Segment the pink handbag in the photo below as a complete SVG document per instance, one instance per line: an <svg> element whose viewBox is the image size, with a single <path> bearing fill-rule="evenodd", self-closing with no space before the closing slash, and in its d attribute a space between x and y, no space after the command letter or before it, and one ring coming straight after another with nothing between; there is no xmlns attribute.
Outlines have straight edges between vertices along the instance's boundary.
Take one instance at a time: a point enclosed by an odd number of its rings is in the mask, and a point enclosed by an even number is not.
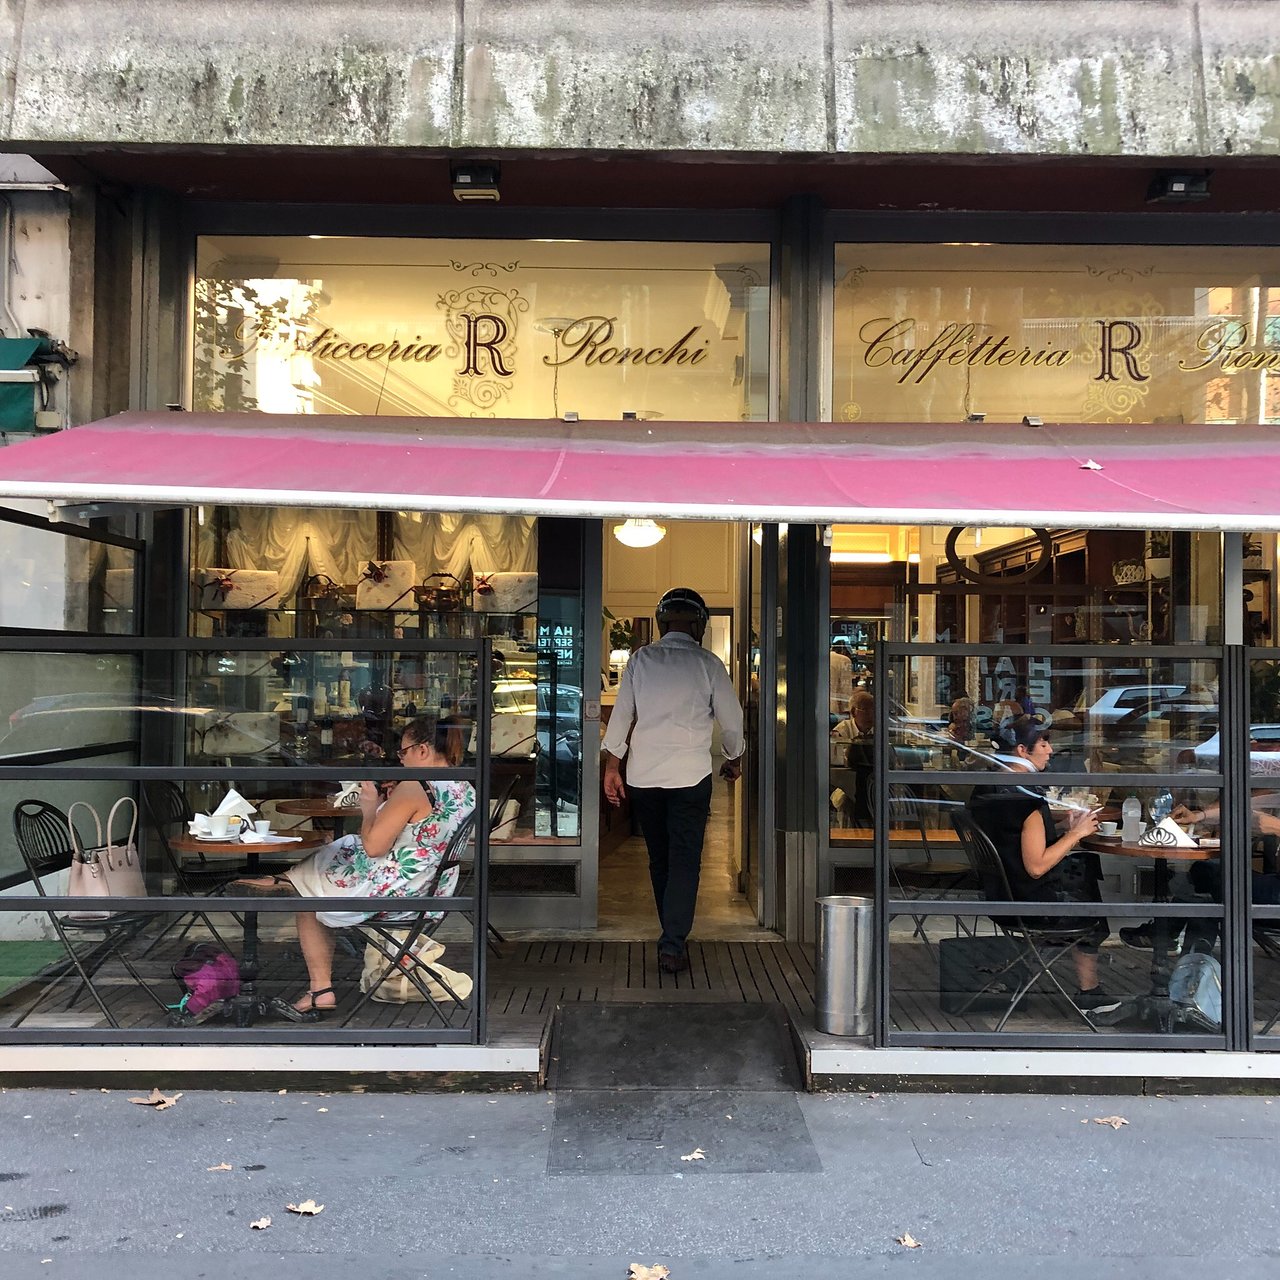
<svg viewBox="0 0 1280 1280"><path fill-rule="evenodd" d="M82 801L73 802L68 811L68 823L72 854L68 880L67 896L88 898L147 897L147 890L136 845L138 814L136 802L130 797L123 797L113 804L106 822L105 838L100 815L92 805ZM74 824L74 814L77 808L84 808L93 818L96 843L88 849L84 848ZM117 811L123 806L130 806L132 817L126 840L116 843L112 834ZM118 913L110 910L78 910L67 913L67 919L82 921L106 920Z"/></svg>

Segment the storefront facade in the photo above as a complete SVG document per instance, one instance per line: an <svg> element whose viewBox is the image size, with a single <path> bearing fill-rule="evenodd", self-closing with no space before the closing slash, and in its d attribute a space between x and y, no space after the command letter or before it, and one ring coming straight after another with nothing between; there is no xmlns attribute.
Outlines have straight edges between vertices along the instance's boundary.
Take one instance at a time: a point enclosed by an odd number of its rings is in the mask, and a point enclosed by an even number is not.
<svg viewBox="0 0 1280 1280"><path fill-rule="evenodd" d="M1269 277L1280 225L1268 214L1264 127L1254 170L1225 168L1211 205L1146 203L1167 172L1111 152L1035 154L1037 144L931 142L946 158L817 165L800 137L769 158L569 156L508 136L501 204L446 204L409 160L377 151L317 157L310 173L288 146L235 163L188 148L68 154L129 190L122 220L97 196L88 266L99 365L97 406L149 416L86 430L74 465L61 438L0 454L0 489L21 513L2 527L29 572L4 606L11 727L4 782L14 798L95 799L174 781L195 810L234 783L258 803L391 769L401 731L422 711L455 724L458 781L472 780L495 828L477 843L477 888L442 931L479 994L392 1031L285 1029L315 1047L484 1043L485 926L586 935L600 928L611 817L601 809L597 741L615 673L672 574L706 588L753 733L725 844L737 894L756 927L808 948L816 896L859 892L876 900L877 1004L870 1043L842 1053L808 1026L815 1076L897 1070L856 1056L942 1049L986 1053L1267 1051L1280 994L1266 924L1280 909L1254 897L1250 873L1274 874L1265 785L1274 697L1279 509L1267 428L1280 419L1280 299ZM1200 812L1209 856L1152 858L1094 847L1108 926L1100 977L1129 1007L1114 1023L1081 1016L1067 992L1033 993L1008 1012L968 988L979 944L1002 956L995 919L1031 920L974 877L953 819L1002 770L992 739L1017 708L1053 731L1054 785L1088 809L1170 800ZM1164 999L1171 969L1198 929L1210 939L1223 999L1217 1025L1193 1024ZM3 1036L14 1050L49 1041L129 1043L110 1015L44 1025L19 1002ZM199 909L193 865L144 833L150 892L175 913ZM260 1019L219 1033L137 1016L143 1039L161 1046L277 1044ZM4 870L16 929L40 918L16 845ZM659 549L627 547L614 531L629 519L664 523ZM106 700L72 707L75 729L39 718L70 692ZM1118 932L1169 920L1154 950L1120 944ZM1201 156L1205 144L1162 137L1140 154ZM333 198L347 160L363 172L362 194ZM439 178L468 158L453 147L422 162ZM604 164L629 191L594 194L591 177ZM38 498L58 501L62 527L39 528ZM869 695L874 731L852 724Z"/></svg>

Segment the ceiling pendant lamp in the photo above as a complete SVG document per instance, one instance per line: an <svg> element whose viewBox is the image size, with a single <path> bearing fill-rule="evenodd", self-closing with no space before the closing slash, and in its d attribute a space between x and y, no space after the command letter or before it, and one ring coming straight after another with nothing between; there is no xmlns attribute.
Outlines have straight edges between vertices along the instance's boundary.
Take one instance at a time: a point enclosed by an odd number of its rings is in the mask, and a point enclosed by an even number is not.
<svg viewBox="0 0 1280 1280"><path fill-rule="evenodd" d="M645 548L654 546L666 536L666 527L649 518L637 519L633 518L613 527L613 535L623 545L634 548Z"/></svg>

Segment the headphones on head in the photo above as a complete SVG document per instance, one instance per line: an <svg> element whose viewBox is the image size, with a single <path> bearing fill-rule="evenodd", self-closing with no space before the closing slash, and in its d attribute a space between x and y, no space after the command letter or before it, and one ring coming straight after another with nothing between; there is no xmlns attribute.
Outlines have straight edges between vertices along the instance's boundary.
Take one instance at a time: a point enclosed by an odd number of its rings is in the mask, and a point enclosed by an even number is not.
<svg viewBox="0 0 1280 1280"><path fill-rule="evenodd" d="M693 620L699 621L705 626L709 619L709 612L704 600L696 591L685 587L678 587L669 590L661 597L655 611L656 621L663 622Z"/></svg>

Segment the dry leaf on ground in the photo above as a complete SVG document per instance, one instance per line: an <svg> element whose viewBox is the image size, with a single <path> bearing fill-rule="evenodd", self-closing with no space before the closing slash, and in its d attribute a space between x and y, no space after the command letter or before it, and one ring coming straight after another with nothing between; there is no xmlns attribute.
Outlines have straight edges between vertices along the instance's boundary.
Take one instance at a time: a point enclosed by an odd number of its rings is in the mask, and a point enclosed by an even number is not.
<svg viewBox="0 0 1280 1280"><path fill-rule="evenodd" d="M223 1162L216 1165L207 1167L206 1171L212 1172L229 1171L233 1168L229 1163Z"/></svg>
<svg viewBox="0 0 1280 1280"><path fill-rule="evenodd" d="M706 1158L705 1152L700 1147L689 1153L680 1157L681 1161L687 1162L698 1161L704 1161Z"/></svg>
<svg viewBox="0 0 1280 1280"><path fill-rule="evenodd" d="M909 1233L904 1233L903 1235L895 1238L896 1242L902 1246L909 1249L922 1248L922 1243L913 1238Z"/></svg>
<svg viewBox="0 0 1280 1280"><path fill-rule="evenodd" d="M260 1230L264 1230L270 1227L272 1219L268 1216L251 1221L249 1225L251 1229Z"/></svg>
<svg viewBox="0 0 1280 1280"><path fill-rule="evenodd" d="M312 1199L307 1199L296 1205L291 1203L286 1206L287 1211L303 1216L313 1216L318 1214L324 1209L324 1205L318 1204Z"/></svg>
<svg viewBox="0 0 1280 1280"><path fill-rule="evenodd" d="M1116 1130L1123 1126L1127 1126L1129 1123L1126 1118L1116 1115L1102 1117L1095 1117L1093 1123L1103 1125L1108 1125Z"/></svg>
<svg viewBox="0 0 1280 1280"><path fill-rule="evenodd" d="M669 1269L661 1264L650 1266L633 1262L629 1267L626 1280L666 1280L670 1275Z"/></svg>
<svg viewBox="0 0 1280 1280"><path fill-rule="evenodd" d="M153 1088L149 1096L145 1097L132 1097L127 1100L133 1104L152 1106L156 1111L161 1111L173 1106L184 1095L180 1092L173 1095L165 1095L157 1088Z"/></svg>

